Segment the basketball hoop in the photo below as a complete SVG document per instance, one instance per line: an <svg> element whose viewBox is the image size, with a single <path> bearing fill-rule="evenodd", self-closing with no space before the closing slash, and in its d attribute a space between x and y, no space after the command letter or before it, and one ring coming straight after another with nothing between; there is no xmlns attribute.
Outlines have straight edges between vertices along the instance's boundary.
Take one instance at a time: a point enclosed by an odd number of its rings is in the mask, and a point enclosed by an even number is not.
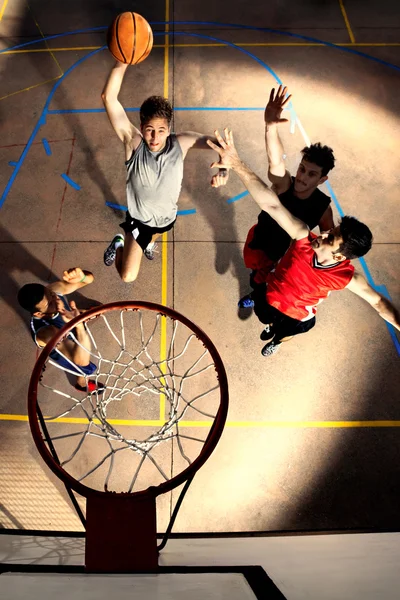
<svg viewBox="0 0 400 600"><path fill-rule="evenodd" d="M160 305L146 302L116 302L91 309L65 325L44 348L35 365L29 386L28 405L30 427L37 447L46 464L67 486L86 498L86 568L91 571L118 571L153 570L157 568L156 521L155 497L170 491L193 477L213 452L223 431L228 409L228 383L223 363L214 345L205 333L188 319L174 310ZM62 353L62 345L72 338L98 367L92 376L87 375ZM76 376L78 372L88 382L89 378L96 383L95 391L78 392L64 376ZM84 347L76 338L76 327L83 324L89 341Z"/></svg>

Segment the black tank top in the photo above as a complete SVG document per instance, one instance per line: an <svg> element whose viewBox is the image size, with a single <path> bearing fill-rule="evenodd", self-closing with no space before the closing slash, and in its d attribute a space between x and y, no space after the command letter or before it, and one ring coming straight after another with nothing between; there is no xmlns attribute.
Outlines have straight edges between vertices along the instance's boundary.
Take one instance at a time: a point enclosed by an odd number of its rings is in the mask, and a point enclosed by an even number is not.
<svg viewBox="0 0 400 600"><path fill-rule="evenodd" d="M285 254L291 243L291 238L269 214L263 211L259 215L253 238L249 245L252 249L263 250L270 259L277 262ZM292 182L290 188L285 192L278 196L282 204L297 218L306 223L311 230L317 226L322 216L331 202L331 198L316 188L309 198L305 199L300 199L294 196L294 177L292 177Z"/></svg>

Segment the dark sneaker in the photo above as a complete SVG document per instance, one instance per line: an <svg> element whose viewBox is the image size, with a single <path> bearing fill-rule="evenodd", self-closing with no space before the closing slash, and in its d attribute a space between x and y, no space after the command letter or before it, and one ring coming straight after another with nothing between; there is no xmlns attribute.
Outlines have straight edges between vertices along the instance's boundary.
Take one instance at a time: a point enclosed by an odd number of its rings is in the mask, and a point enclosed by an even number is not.
<svg viewBox="0 0 400 600"><path fill-rule="evenodd" d="M124 237L120 234L116 234L113 239L107 248L104 253L104 263L106 266L110 266L114 263L116 256L116 251L115 244L120 241L123 243L124 241Z"/></svg>
<svg viewBox="0 0 400 600"><path fill-rule="evenodd" d="M238 307L241 308L254 308L254 300L252 299L250 294L248 294L240 299L238 303Z"/></svg>
<svg viewBox="0 0 400 600"><path fill-rule="evenodd" d="M101 382L97 382L97 384L95 380L90 380L87 382L87 386L81 386L77 384L75 385L75 389L82 392L87 393L92 393L97 391L98 395L104 392L104 386Z"/></svg>
<svg viewBox="0 0 400 600"><path fill-rule="evenodd" d="M145 256L148 260L153 260L154 258L154 254L156 251L157 246L156 242L151 242L143 251L143 252Z"/></svg>
<svg viewBox="0 0 400 600"><path fill-rule="evenodd" d="M268 343L262 348L261 352L263 356L270 356L278 352L281 345L281 343L276 343L276 345L273 341Z"/></svg>
<svg viewBox="0 0 400 600"><path fill-rule="evenodd" d="M272 328L269 324L265 326L265 327L261 333L260 335L260 339L264 341L271 340L271 339L273 336Z"/></svg>

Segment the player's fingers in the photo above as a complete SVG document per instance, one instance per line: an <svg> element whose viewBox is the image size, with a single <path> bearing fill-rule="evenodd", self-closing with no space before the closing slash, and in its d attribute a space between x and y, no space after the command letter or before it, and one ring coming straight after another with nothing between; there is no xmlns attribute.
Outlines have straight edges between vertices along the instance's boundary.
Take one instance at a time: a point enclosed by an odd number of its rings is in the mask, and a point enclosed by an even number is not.
<svg viewBox="0 0 400 600"><path fill-rule="evenodd" d="M232 145L233 145L233 134L231 129L226 128L225 133L227 142Z"/></svg>
<svg viewBox="0 0 400 600"><path fill-rule="evenodd" d="M214 132L217 139L222 148L225 148L226 146L226 145L225 141L221 135L218 130L214 130L216 131Z"/></svg>
<svg viewBox="0 0 400 600"><path fill-rule="evenodd" d="M218 152L222 149L220 148L210 140L207 140L207 144L213 149Z"/></svg>
<svg viewBox="0 0 400 600"><path fill-rule="evenodd" d="M274 98L275 90L275 88L272 88L271 93L270 91L269 102L272 102Z"/></svg>
<svg viewBox="0 0 400 600"><path fill-rule="evenodd" d="M73 309L71 310L75 310L77 309L75 301L71 300L69 303L71 308Z"/></svg>
<svg viewBox="0 0 400 600"><path fill-rule="evenodd" d="M283 106L288 103L292 96L291 94L287 96L283 102L282 100L282 106Z"/></svg>

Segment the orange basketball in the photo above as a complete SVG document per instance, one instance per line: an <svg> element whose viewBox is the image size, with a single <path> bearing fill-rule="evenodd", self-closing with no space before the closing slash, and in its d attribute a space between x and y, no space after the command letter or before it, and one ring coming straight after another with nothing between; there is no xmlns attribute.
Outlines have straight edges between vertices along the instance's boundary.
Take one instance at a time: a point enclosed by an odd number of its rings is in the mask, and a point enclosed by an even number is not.
<svg viewBox="0 0 400 600"><path fill-rule="evenodd" d="M148 22L140 15L134 12L125 12L118 15L114 20L110 26L107 33L107 44L110 51L115 59L123 63L132 65L142 62L149 54L153 45L153 35L152 30Z"/></svg>

